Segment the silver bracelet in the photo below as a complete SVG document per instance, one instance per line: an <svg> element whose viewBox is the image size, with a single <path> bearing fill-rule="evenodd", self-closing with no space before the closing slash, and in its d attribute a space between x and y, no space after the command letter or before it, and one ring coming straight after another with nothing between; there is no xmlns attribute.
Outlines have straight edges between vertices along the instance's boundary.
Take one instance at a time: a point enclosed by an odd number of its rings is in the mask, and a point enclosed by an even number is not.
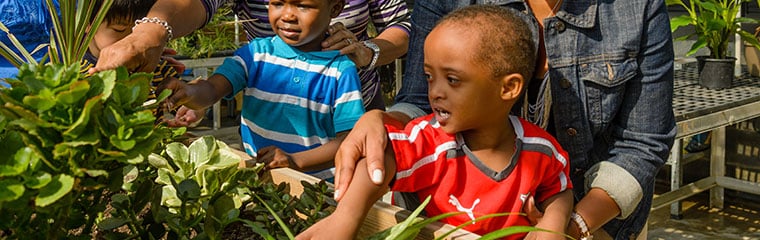
<svg viewBox="0 0 760 240"><path fill-rule="evenodd" d="M584 219L580 215L575 212L572 212L571 215L572 220L579 226L580 232L579 240L592 240L593 236L591 235L588 227Z"/></svg>
<svg viewBox="0 0 760 240"><path fill-rule="evenodd" d="M149 17L143 17L143 18L136 20L135 21L135 27L134 25L132 29L134 32L134 28L139 24L144 23L155 23L160 25L164 27L167 33L167 42L171 40L173 37L173 33L172 28L168 23L167 21L162 20L157 17L147 18Z"/></svg>
<svg viewBox="0 0 760 240"><path fill-rule="evenodd" d="M373 53L372 58L369 64L366 66L361 69L363 69L368 71L374 68L376 64L379 57L380 51L380 49L378 45L373 42L369 40L366 40L362 42L363 45L370 49Z"/></svg>

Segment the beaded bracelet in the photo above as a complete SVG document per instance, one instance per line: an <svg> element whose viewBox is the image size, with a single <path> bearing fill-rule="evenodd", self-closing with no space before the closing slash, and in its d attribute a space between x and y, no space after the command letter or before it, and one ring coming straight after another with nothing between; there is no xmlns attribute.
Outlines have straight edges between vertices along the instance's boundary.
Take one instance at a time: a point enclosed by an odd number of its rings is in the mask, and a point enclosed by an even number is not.
<svg viewBox="0 0 760 240"><path fill-rule="evenodd" d="M580 235L579 240L591 240L593 237L590 233L587 225L584 219L580 215L575 212L572 212L571 215L572 220L579 226L580 231Z"/></svg>
<svg viewBox="0 0 760 240"><path fill-rule="evenodd" d="M162 26L166 29L167 35L167 42L171 40L173 37L173 33L172 28L168 23L167 21L162 20L157 17L147 18L149 17L144 17L141 19L135 20L135 27L134 25L132 29L134 32L134 28L139 24L144 23L154 23L158 24Z"/></svg>

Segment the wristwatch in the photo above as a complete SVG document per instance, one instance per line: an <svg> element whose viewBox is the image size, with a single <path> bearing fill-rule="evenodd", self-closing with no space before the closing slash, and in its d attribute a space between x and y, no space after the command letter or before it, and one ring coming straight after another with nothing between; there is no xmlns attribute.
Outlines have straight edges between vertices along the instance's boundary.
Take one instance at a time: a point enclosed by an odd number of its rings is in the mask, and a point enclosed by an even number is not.
<svg viewBox="0 0 760 240"><path fill-rule="evenodd" d="M373 42L369 40L366 40L362 42L365 46L373 51L373 55L371 60L369 64L361 68L363 70L370 70L374 68L377 62L379 56L380 50L379 46Z"/></svg>

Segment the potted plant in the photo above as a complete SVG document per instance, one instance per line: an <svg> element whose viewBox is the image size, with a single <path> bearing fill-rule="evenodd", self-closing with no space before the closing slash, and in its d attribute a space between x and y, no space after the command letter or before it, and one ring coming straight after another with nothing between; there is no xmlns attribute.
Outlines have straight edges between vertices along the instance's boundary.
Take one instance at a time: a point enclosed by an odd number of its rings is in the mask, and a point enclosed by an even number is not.
<svg viewBox="0 0 760 240"><path fill-rule="evenodd" d="M694 32L675 39L676 40L685 40L697 36L696 40L686 55L691 55L701 48L707 48L711 54L703 60L704 64L700 72L699 83L709 89L722 89L731 87L734 76L733 71L736 59L728 55L728 48L731 38L738 34L744 42L760 49L760 44L753 34L741 29L741 23L758 23L756 19L737 17L742 4L751 0L693 0L685 3L681 0L666 0L668 6L677 5L683 7L688 14L675 17L671 19L671 30L675 31L681 27L688 26L694 26Z"/></svg>
<svg viewBox="0 0 760 240"><path fill-rule="evenodd" d="M758 77L760 76L760 49L754 46L749 43L745 42L744 45L744 55L745 61L747 65L747 69L750 75ZM756 39L760 36L760 27L756 27L754 35Z"/></svg>

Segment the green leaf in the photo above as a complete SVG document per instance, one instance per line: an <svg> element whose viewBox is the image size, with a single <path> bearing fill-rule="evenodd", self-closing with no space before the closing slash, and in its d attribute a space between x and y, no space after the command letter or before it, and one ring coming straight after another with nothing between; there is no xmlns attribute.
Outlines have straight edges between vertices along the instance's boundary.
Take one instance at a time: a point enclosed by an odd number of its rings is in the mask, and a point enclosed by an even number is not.
<svg viewBox="0 0 760 240"><path fill-rule="evenodd" d="M200 198L201 194L201 189L199 184L195 180L189 179L185 179L178 184L177 189L177 196L182 200L196 200Z"/></svg>
<svg viewBox="0 0 760 240"><path fill-rule="evenodd" d="M63 133L64 136L74 139L78 138L82 133L88 129L88 124L92 118L91 115L94 109L98 108L102 106L100 101L99 96L97 96L87 100L76 122L75 122L65 131ZM91 131L93 129L89 128Z"/></svg>
<svg viewBox="0 0 760 240"><path fill-rule="evenodd" d="M175 164L178 162L187 162L189 153L187 147L185 147L182 143L176 142L175 142L168 144L166 147L166 152L168 156L172 159Z"/></svg>
<svg viewBox="0 0 760 240"><path fill-rule="evenodd" d="M101 230L106 230L106 231L115 229L124 225L129 222L130 222L128 219L115 217L112 217L104 219L97 223L97 227Z"/></svg>
<svg viewBox="0 0 760 240"><path fill-rule="evenodd" d="M27 188L34 189L39 189L43 187L49 183L52 179L52 177L49 173L40 171L36 171L38 172L34 172L32 176L26 178L25 184Z"/></svg>
<svg viewBox="0 0 760 240"><path fill-rule="evenodd" d="M4 164L0 166L0 177L16 176L24 172L29 167L30 162L34 161L39 160L39 155L38 157L31 148L26 147L19 150L13 155L12 162L4 162Z"/></svg>
<svg viewBox="0 0 760 240"><path fill-rule="evenodd" d="M160 155L153 153L151 153L148 158L148 161L150 165L156 168L160 169L165 168L173 171L173 169L169 164L167 160Z"/></svg>
<svg viewBox="0 0 760 240"><path fill-rule="evenodd" d="M63 91L57 94L56 99L59 102L68 105L72 105L76 104L85 97L90 88L89 82L84 80L82 81L77 81L73 83L73 84L69 86L69 90Z"/></svg>
<svg viewBox="0 0 760 240"><path fill-rule="evenodd" d="M128 139L127 140L119 138L119 136L115 135L110 135L109 139L112 145L120 150L125 151L127 151L133 148L136 144L136 140Z"/></svg>
<svg viewBox="0 0 760 240"><path fill-rule="evenodd" d="M4 202L11 201L17 199L23 195L25 189L22 183L15 179L4 179L0 181L0 202Z"/></svg>
<svg viewBox="0 0 760 240"><path fill-rule="evenodd" d="M189 162L195 164L195 166L199 166L204 164L211 159L211 154L216 151L216 140L211 136L204 136L192 142L188 148L189 154Z"/></svg>
<svg viewBox="0 0 760 240"><path fill-rule="evenodd" d="M174 172L166 168L159 168L158 171L157 177L155 180L156 183L163 185L167 185L171 186L171 179L176 177L174 176Z"/></svg>
<svg viewBox="0 0 760 240"><path fill-rule="evenodd" d="M107 176L108 176L108 172L103 170L89 169L87 170L85 170L85 172L88 176L92 177Z"/></svg>
<svg viewBox="0 0 760 240"><path fill-rule="evenodd" d="M491 232L480 237L479 240L485 240L500 239L512 235L520 233L525 233L533 231L542 231L556 233L560 235L564 235L564 234L546 230L530 226L513 226Z"/></svg>
<svg viewBox="0 0 760 240"><path fill-rule="evenodd" d="M171 185L167 185L162 187L161 196L161 205L169 207L179 207L182 203L182 202L177 196L175 188Z"/></svg>
<svg viewBox="0 0 760 240"><path fill-rule="evenodd" d="M74 178L68 175L64 174L60 174L53 177L50 183L41 188L39 194L35 200L35 205L40 207L44 207L49 205L55 202L59 199L64 196L72 190L74 183Z"/></svg>

